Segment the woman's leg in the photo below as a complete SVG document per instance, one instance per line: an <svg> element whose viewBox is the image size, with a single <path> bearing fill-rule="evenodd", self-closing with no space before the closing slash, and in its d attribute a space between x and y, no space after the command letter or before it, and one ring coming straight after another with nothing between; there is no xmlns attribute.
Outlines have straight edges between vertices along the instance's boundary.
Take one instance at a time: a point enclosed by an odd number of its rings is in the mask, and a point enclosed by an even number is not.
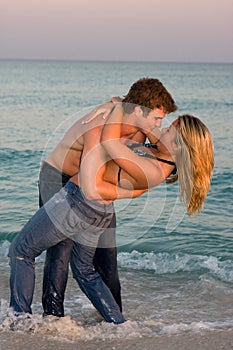
<svg viewBox="0 0 233 350"><path fill-rule="evenodd" d="M123 323L125 320L122 314L118 305L109 289L103 281L99 273L94 269L93 262L95 252L96 248L92 246L86 246L79 243L75 241L71 259L71 265L73 276L78 283L81 289L86 295L105 320L106 322L110 322L118 324Z"/></svg>
<svg viewBox="0 0 233 350"><path fill-rule="evenodd" d="M25 312L31 313L31 304L34 292L35 274L34 267L35 261L35 257L39 256L46 249L64 239L64 235L60 232L57 229L54 225L44 207L43 207L33 216L14 240L10 247L9 253L11 270L10 281L11 296L10 305L16 312Z"/></svg>

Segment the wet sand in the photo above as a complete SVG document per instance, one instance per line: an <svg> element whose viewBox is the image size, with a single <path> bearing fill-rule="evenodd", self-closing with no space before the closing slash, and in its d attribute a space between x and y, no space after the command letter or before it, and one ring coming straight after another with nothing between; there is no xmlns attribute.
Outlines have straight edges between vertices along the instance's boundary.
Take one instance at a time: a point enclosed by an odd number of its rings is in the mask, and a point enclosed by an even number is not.
<svg viewBox="0 0 233 350"><path fill-rule="evenodd" d="M213 330L209 331L205 330L201 330L197 333L185 332L181 334L169 334L144 337L142 336L134 336L130 337L130 333L126 334L122 333L123 338L111 339L111 336L114 335L113 330L110 329L110 334L106 331L105 327L100 328L97 335L101 334L101 339L79 339L79 330L76 321L68 318L65 322L61 323L60 327L56 328L56 322L53 328L45 325L45 333L42 331L38 332L28 331L24 332L15 330L0 330L0 350L60 350L150 350L233 350L233 330L227 330L221 331ZM1 283L1 291L0 296L9 299L9 294L6 279L0 278ZM74 340L72 336L73 331L75 335ZM84 331L84 336L89 334ZM38 323L40 326L40 318ZM131 327L131 331L135 330ZM38 319L41 316L37 315ZM39 288L36 289L38 293ZM106 339L104 340L105 335Z"/></svg>
<svg viewBox="0 0 233 350"><path fill-rule="evenodd" d="M33 349L38 350L96 350L149 350L202 350L229 350L233 349L233 335L232 331L205 332L196 334L190 334L163 336L154 337L150 338L146 337L130 339L118 340L107 340L83 341L83 340L72 342L57 340L47 335L28 334L12 331L2 331L0 334L0 350L31 350Z"/></svg>

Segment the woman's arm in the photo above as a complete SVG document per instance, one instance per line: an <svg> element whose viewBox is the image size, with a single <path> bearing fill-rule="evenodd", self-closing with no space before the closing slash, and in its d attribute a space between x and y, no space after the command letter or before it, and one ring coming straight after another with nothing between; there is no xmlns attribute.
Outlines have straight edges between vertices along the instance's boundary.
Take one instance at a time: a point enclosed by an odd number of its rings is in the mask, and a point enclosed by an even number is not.
<svg viewBox="0 0 233 350"><path fill-rule="evenodd" d="M76 178L71 179L81 187L83 192L85 196L88 200L111 201L116 199L125 198L134 198L139 196L145 192L145 189L141 190L135 190L133 185L129 186L126 188L122 188L116 185L114 182L117 177L117 173L113 172L113 183L104 180L105 171L106 167L106 163L109 159L109 158L99 141L100 135L102 130L102 126L97 126L88 131L84 136L84 147L79 172Z"/></svg>
<svg viewBox="0 0 233 350"><path fill-rule="evenodd" d="M136 190L132 189L132 190L120 187L105 181L102 181L102 182L96 185L96 191L98 192L98 196L100 196L103 200L108 201L113 201L117 199L131 198L135 198L140 196L144 193L148 191L147 189L140 190ZM99 198L93 198L93 193L90 193L87 199L92 200L96 200L101 199Z"/></svg>
<svg viewBox="0 0 233 350"><path fill-rule="evenodd" d="M159 165L159 163L153 160L144 158L137 155L130 150L127 146L123 144L120 138L121 136L121 129L123 122L123 111L121 103L118 103L109 117L106 123L102 132L101 138L101 142L103 146L112 159L134 179L135 184L135 188L142 189L154 187L164 181L165 177L162 169Z"/></svg>

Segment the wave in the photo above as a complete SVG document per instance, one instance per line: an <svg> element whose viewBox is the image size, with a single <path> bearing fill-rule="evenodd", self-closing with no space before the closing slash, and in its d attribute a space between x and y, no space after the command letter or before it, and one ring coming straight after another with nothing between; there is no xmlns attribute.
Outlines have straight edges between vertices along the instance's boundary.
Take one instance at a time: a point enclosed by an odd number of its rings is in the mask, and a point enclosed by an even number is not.
<svg viewBox="0 0 233 350"><path fill-rule="evenodd" d="M201 275L208 274L215 279L221 280L222 282L233 283L233 260L228 259L223 261L220 257L216 257L211 255L198 255L182 253L171 253L165 252L161 253L147 252L139 252L134 250L131 252L122 252L118 253L118 266L121 268L144 271L151 271L158 275L167 274L176 274L182 272L197 273ZM10 244L8 241L4 241L0 246L0 257L7 257ZM44 262L44 252L37 259L38 262Z"/></svg>
<svg viewBox="0 0 233 350"><path fill-rule="evenodd" d="M9 160L11 162L15 160L19 163L22 161L29 160L33 160L35 163L35 157L36 159L38 158L42 155L42 151L41 150L29 149L24 149L6 148L1 148L0 151L0 156L1 162L8 164Z"/></svg>
<svg viewBox="0 0 233 350"><path fill-rule="evenodd" d="M160 253L149 252L141 253L137 251L132 251L131 253L125 252L119 253L118 256L119 266L123 268L127 268L139 270L148 270L152 271L156 274L173 274L181 272L198 272L202 274L207 273L211 274L212 277L219 279L222 281L232 283L233 281L233 261L229 260L221 261L219 257L200 255L194 255L178 253L173 254L164 252Z"/></svg>

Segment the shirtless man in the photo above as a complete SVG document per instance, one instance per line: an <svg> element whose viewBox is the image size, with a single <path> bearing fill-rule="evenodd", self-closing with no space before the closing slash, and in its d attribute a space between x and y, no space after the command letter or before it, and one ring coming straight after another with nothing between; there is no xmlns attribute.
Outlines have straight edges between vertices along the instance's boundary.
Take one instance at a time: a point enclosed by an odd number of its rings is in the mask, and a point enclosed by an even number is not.
<svg viewBox="0 0 233 350"><path fill-rule="evenodd" d="M104 120L98 121L98 125L88 124L83 123L85 117L76 122L67 132L61 141L43 163L41 169L39 180L39 197L40 207L44 204L67 183L71 178L74 183L79 170L82 155L85 145L85 153L89 149L99 144L100 133L104 125ZM143 78L134 83L131 87L123 102L128 103L129 109L125 114L124 121L122 127L122 137L134 140L143 143L152 129L160 127L162 118L168 113L174 112L177 108L171 96L159 80L148 78ZM64 306L63 306L65 290L67 282L70 258L74 243L72 239L67 238L56 245L47 250L45 265L44 269L43 292L42 301L45 315L64 316ZM94 262L94 267L110 290L121 311L122 309L120 285L117 268L117 255L115 239L115 232L116 220L114 212L110 226L111 230L106 230L107 238L109 242L107 246L99 245L95 251ZM141 106L145 106L156 113L145 123L145 118L135 118L134 111L130 106L132 103ZM94 181L90 181L90 185L85 192L91 192L91 198L96 191ZM112 104L104 106L107 108L112 108ZM102 240L105 241L104 232L101 236ZM138 113L142 113L139 106ZM143 129L146 124L147 129ZM124 192L122 189L117 190ZM89 135L88 139L85 135Z"/></svg>

